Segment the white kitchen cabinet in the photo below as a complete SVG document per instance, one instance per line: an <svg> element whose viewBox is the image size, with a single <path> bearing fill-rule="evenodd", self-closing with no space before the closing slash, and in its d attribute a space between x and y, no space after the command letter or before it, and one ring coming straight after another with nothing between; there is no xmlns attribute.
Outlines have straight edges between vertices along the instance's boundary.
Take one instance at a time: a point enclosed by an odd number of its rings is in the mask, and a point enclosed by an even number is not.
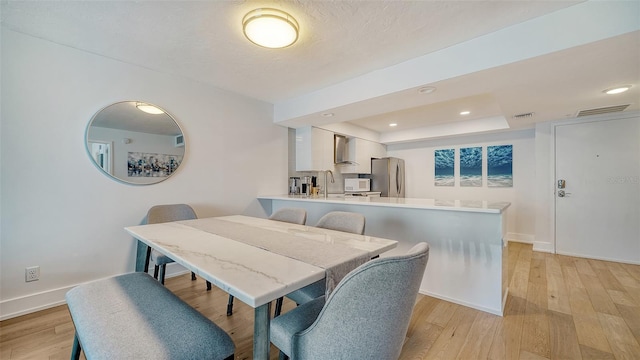
<svg viewBox="0 0 640 360"><path fill-rule="evenodd" d="M329 131L309 126L296 129L296 171L311 171L334 170L334 133Z"/></svg>
<svg viewBox="0 0 640 360"><path fill-rule="evenodd" d="M376 142L358 138L349 138L347 146L349 155L348 159L357 163L357 164L340 165L340 172L344 174L371 174L371 158L380 158L386 156L386 149L384 145Z"/></svg>

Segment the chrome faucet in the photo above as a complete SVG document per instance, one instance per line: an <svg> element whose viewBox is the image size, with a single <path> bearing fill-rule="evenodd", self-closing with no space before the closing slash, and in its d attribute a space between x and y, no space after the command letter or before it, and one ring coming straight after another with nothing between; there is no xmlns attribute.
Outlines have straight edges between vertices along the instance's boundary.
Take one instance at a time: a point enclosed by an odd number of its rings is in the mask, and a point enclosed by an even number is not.
<svg viewBox="0 0 640 360"><path fill-rule="evenodd" d="M324 199L327 199L328 197L327 178L327 174L330 174L331 176L331 183L333 183L335 182L333 174L331 170L326 170L322 171L324 175L324 180L323 184L324 192Z"/></svg>

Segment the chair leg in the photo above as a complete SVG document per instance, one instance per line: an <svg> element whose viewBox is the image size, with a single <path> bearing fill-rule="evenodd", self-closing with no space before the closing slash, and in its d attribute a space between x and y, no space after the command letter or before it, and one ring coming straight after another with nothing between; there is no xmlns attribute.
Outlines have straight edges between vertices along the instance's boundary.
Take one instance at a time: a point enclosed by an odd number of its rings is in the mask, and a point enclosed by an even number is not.
<svg viewBox="0 0 640 360"><path fill-rule="evenodd" d="M281 297L276 300L276 302L274 314L274 318L280 315L281 313L283 302L283 297Z"/></svg>
<svg viewBox="0 0 640 360"><path fill-rule="evenodd" d="M211 282L207 281L206 280L207 291L210 291L212 287L211 286Z"/></svg>
<svg viewBox="0 0 640 360"><path fill-rule="evenodd" d="M191 279L192 281L196 280L196 276L194 272L191 272Z"/></svg>
<svg viewBox="0 0 640 360"><path fill-rule="evenodd" d="M147 273L149 268L150 258L152 250L153 249L149 246L147 246L146 258L145 259L144 272Z"/></svg>
<svg viewBox="0 0 640 360"><path fill-rule="evenodd" d="M167 264L164 264L160 266L159 281L163 286L165 281L166 268Z"/></svg>
<svg viewBox="0 0 640 360"><path fill-rule="evenodd" d="M78 360L80 359L81 347L77 334L77 333L74 334L74 338L71 355L71 360Z"/></svg>
<svg viewBox="0 0 640 360"><path fill-rule="evenodd" d="M156 280L158 279L159 269L159 265L154 265L154 275L153 275Z"/></svg>
<svg viewBox="0 0 640 360"><path fill-rule="evenodd" d="M227 316L231 316L232 315L233 307L234 296L233 295L229 295L227 309Z"/></svg>

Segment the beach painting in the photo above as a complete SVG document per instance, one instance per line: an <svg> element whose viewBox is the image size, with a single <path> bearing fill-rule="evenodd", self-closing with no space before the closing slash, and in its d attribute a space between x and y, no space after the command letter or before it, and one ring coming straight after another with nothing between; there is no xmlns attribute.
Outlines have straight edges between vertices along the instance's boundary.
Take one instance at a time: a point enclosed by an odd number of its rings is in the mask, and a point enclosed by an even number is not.
<svg viewBox="0 0 640 360"><path fill-rule="evenodd" d="M482 147L472 147L468 148L460 148L460 187L482 187Z"/></svg>
<svg viewBox="0 0 640 360"><path fill-rule="evenodd" d="M434 186L455 186L454 168L455 154L455 149L443 149L434 151L435 173L435 177Z"/></svg>
<svg viewBox="0 0 640 360"><path fill-rule="evenodd" d="M487 146L487 187L513 187L513 177L512 166L513 146L511 145L502 145L498 146Z"/></svg>

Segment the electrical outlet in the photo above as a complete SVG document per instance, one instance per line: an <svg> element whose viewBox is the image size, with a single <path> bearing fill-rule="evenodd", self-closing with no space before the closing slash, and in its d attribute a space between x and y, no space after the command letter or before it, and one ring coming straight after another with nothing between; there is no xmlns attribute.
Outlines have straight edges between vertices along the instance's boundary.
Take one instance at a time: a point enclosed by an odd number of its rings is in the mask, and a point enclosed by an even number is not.
<svg viewBox="0 0 640 360"><path fill-rule="evenodd" d="M27 267L25 270L25 281L28 282L35 281L39 279L40 273L40 267L38 266L35 266L31 267Z"/></svg>

